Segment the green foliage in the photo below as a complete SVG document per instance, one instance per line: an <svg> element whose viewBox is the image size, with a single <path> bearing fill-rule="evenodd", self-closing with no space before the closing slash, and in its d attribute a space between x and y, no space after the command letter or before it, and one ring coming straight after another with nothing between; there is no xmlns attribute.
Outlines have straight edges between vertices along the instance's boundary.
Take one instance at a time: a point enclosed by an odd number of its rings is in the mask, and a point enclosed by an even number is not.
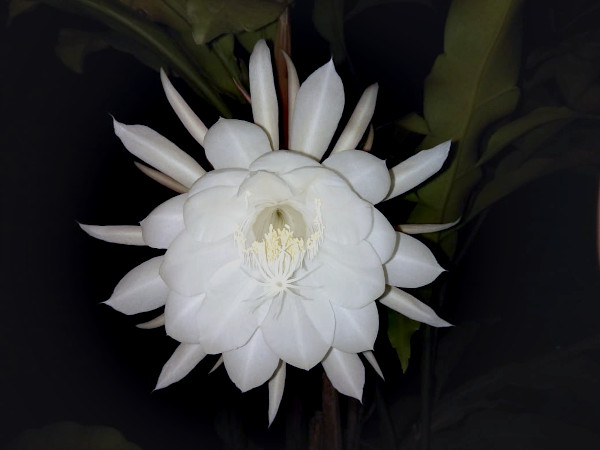
<svg viewBox="0 0 600 450"><path fill-rule="evenodd" d="M29 11L33 9L40 4L39 0L10 0L9 2L8 15L9 21L12 20L19 15Z"/></svg>
<svg viewBox="0 0 600 450"><path fill-rule="evenodd" d="M411 337L420 327L420 323L409 318L392 310L388 310L388 337L400 360L403 371L406 372L411 354Z"/></svg>

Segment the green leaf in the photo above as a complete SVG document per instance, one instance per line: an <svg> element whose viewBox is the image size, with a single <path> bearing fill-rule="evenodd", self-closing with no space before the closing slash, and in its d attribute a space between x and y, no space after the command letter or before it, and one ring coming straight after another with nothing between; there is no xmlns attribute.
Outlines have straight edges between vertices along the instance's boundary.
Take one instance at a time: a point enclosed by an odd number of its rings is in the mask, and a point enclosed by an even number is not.
<svg viewBox="0 0 600 450"><path fill-rule="evenodd" d="M8 18L10 22L19 15L29 11L33 9L39 5L39 0L10 0L8 10Z"/></svg>
<svg viewBox="0 0 600 450"><path fill-rule="evenodd" d="M313 11L313 21L318 32L330 45L330 50L336 63L340 63L346 58L346 50L344 32L344 4L343 0L315 0Z"/></svg>
<svg viewBox="0 0 600 450"><path fill-rule="evenodd" d="M168 26L173 29L183 33L189 32L191 25L186 16L186 0L118 0L123 4L141 16L146 18L151 21L161 23Z"/></svg>
<svg viewBox="0 0 600 450"><path fill-rule="evenodd" d="M400 360L403 372L406 372L411 354L411 346L410 344L412 335L420 328L420 323L394 311L388 309L388 337Z"/></svg>
<svg viewBox="0 0 600 450"><path fill-rule="evenodd" d="M187 0L187 17L192 25L194 41L198 44L206 43L223 34L257 30L276 20L288 5L288 0L247 0L243 1L231 0Z"/></svg>
<svg viewBox="0 0 600 450"><path fill-rule="evenodd" d="M100 33L88 32L70 29L64 29L59 32L58 41L55 48L57 55L66 66L75 72L81 74L83 71L83 63L86 56L90 53L105 49L109 47L108 43L102 38Z"/></svg>
<svg viewBox="0 0 600 450"><path fill-rule="evenodd" d="M425 82L424 93L424 118L431 132L420 147L427 148L448 139L458 142L448 169L417 191L420 202L410 215L410 223L437 223L450 222L463 215L469 195L481 178L481 171L475 167L478 157L479 141L484 130L493 123L513 112L519 100L519 90L516 86L519 71L521 22L520 18L521 0L453 0L449 11L445 30L444 53L438 56ZM445 233L442 248L450 257L454 252L455 233ZM430 236L435 241L440 241L441 234Z"/></svg>
<svg viewBox="0 0 600 450"><path fill-rule="evenodd" d="M428 127L427 123L423 117L416 113L410 113L400 119L397 123L399 126L408 131L424 135L430 134L430 131Z"/></svg>
<svg viewBox="0 0 600 450"><path fill-rule="evenodd" d="M557 121L572 118L575 113L571 109L564 107L540 107L521 117L505 125L494 132L487 143L479 161L478 165L484 164L496 156L510 144L532 130L546 124Z"/></svg>
<svg viewBox="0 0 600 450"><path fill-rule="evenodd" d="M434 4L432 0L358 0L352 9L348 13L346 16L346 20L349 20L357 15L362 13L366 10L373 7L382 6L399 3L409 3L420 4L427 7L432 9L434 8Z"/></svg>
<svg viewBox="0 0 600 450"><path fill-rule="evenodd" d="M256 43L261 39L269 40L274 41L277 33L278 25L277 21L254 31L244 32L239 33L235 35L236 38L244 48L247 52L251 53Z"/></svg>

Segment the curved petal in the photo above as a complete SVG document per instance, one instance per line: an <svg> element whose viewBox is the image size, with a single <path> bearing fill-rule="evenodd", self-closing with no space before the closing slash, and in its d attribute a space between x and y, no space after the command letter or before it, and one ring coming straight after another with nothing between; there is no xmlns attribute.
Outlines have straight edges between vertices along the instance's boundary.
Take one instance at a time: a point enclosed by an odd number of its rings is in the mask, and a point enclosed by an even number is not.
<svg viewBox="0 0 600 450"><path fill-rule="evenodd" d="M307 79L301 86L296 97L293 115L292 127L290 135L290 148L312 156L320 160L327 148L335 132L343 111L344 103L344 93L342 81L336 72L332 60L313 73Z"/></svg>
<svg viewBox="0 0 600 450"><path fill-rule="evenodd" d="M182 343L199 344L201 340L202 330L198 325L199 319L200 309L206 294L191 296L184 296L172 291L168 295L165 311L165 326L166 334Z"/></svg>
<svg viewBox="0 0 600 450"><path fill-rule="evenodd" d="M188 374L206 355L201 345L193 344L180 344L171 357L163 367L156 386L155 390L164 388L180 380Z"/></svg>
<svg viewBox="0 0 600 450"><path fill-rule="evenodd" d="M189 188L198 179L205 173L204 169L191 157L170 141L148 127L140 125L126 125L113 120L115 133L121 140L127 150L150 165Z"/></svg>
<svg viewBox="0 0 600 450"><path fill-rule="evenodd" d="M332 154L347 150L355 149L370 123L374 112L378 90L378 84L376 83L367 88L362 95L352 115L332 151Z"/></svg>
<svg viewBox="0 0 600 450"><path fill-rule="evenodd" d="M155 318L150 320L151 321L144 322L136 325L137 328L144 329L153 329L161 327L165 325L165 318L163 313Z"/></svg>
<svg viewBox="0 0 600 450"><path fill-rule="evenodd" d="M389 172L384 161L366 152L357 150L348 150L332 155L323 162L323 165L335 171L343 177L351 185L355 192L365 200L373 204L377 204L385 198L390 189L391 182Z"/></svg>
<svg viewBox="0 0 600 450"><path fill-rule="evenodd" d="M271 425L277 413L282 397L284 390L286 374L286 362L280 361L279 365L273 376L269 381L268 385L269 395L269 401L268 412L269 426Z"/></svg>
<svg viewBox="0 0 600 450"><path fill-rule="evenodd" d="M388 307L409 318L435 327L444 327L453 326L439 317L438 317L434 310L411 295L401 290L394 287L389 287L385 294L379 299L381 303Z"/></svg>
<svg viewBox="0 0 600 450"><path fill-rule="evenodd" d="M269 136L273 150L279 149L278 105L269 48L262 38L255 45L249 61L250 94L252 99L251 103L254 122L264 128Z"/></svg>
<svg viewBox="0 0 600 450"><path fill-rule="evenodd" d="M143 238L141 227L137 226L122 225L118 226L108 226L88 225L79 223L78 225L89 235L95 238L106 242L129 245L135 245L142 246L147 244Z"/></svg>
<svg viewBox="0 0 600 450"><path fill-rule="evenodd" d="M238 191L238 196L246 198L250 205L254 205L262 203L272 204L289 199L292 195L290 189L285 181L277 175L270 172L263 171L254 172L243 182Z"/></svg>
<svg viewBox="0 0 600 450"><path fill-rule="evenodd" d="M397 233L398 239L398 244L392 257L384 266L387 278L387 284L405 288L417 288L428 284L434 281L444 270L437 262L433 254L426 245L411 236L401 233Z"/></svg>
<svg viewBox="0 0 600 450"><path fill-rule="evenodd" d="M291 127L293 120L293 116L295 101L300 85L296 69L291 59L287 53L282 50L282 51L286 65L287 72L288 86L288 133L291 133Z"/></svg>
<svg viewBox="0 0 600 450"><path fill-rule="evenodd" d="M184 100L171 83L162 67L160 73L161 82L165 93L169 103L180 120L188 131L200 145L203 145L205 135L207 131L207 127L203 123Z"/></svg>
<svg viewBox="0 0 600 450"><path fill-rule="evenodd" d="M261 385L271 378L278 365L280 360L265 342L261 330L257 329L251 339L242 347L223 353L225 367L230 378L241 391L245 392Z"/></svg>
<svg viewBox="0 0 600 450"><path fill-rule="evenodd" d="M188 192L189 188L180 183L172 178L159 171L138 162L134 162L134 164L139 170L150 178L162 185L178 193L183 193Z"/></svg>
<svg viewBox="0 0 600 450"><path fill-rule="evenodd" d="M200 243L186 232L179 235L173 242L164 256L164 261L160 269L160 273L165 282L173 290L187 296L196 295L207 291L211 279L215 272L227 264L240 258L233 236L228 236L219 241L208 243Z"/></svg>
<svg viewBox="0 0 600 450"><path fill-rule="evenodd" d="M379 325L379 318L377 308L374 301L363 308L357 309L349 309L333 304L333 309L335 316L335 333L332 346L337 349L349 353L357 353L372 350L376 339Z"/></svg>
<svg viewBox="0 0 600 450"><path fill-rule="evenodd" d="M184 230L183 211L183 205L187 198L187 194L182 194L168 200L157 207L140 223L143 234L143 238L149 247L163 249L168 248L177 235Z"/></svg>
<svg viewBox="0 0 600 450"><path fill-rule="evenodd" d="M373 247L379 256L382 264L387 262L393 255L396 249L398 238L396 232L387 219L381 212L376 209L373 209L373 227L366 239Z"/></svg>
<svg viewBox="0 0 600 450"><path fill-rule="evenodd" d="M451 141L447 141L431 149L421 151L408 159L397 165L390 170L392 189L385 199L390 199L402 194L415 187L439 171L447 158L451 145Z"/></svg>
<svg viewBox="0 0 600 450"><path fill-rule="evenodd" d="M385 380L383 373L372 351L367 351L362 353L366 360L370 363L372 367L379 376L384 380Z"/></svg>
<svg viewBox="0 0 600 450"><path fill-rule="evenodd" d="M377 254L367 242L363 241L356 245L342 245L325 240L322 245L316 257L311 261L307 262L307 269L310 273L300 282L306 285L318 290L333 303L346 308L362 308L377 299L385 290L385 279L382 265Z"/></svg>
<svg viewBox="0 0 600 450"><path fill-rule="evenodd" d="M462 217L460 217L455 221L450 223L436 224L408 224L398 225L401 231L406 234L413 234L432 233L446 230L453 227L459 223Z"/></svg>
<svg viewBox="0 0 600 450"><path fill-rule="evenodd" d="M288 291L283 298L273 300L270 309L261 326L266 343L282 360L296 367L307 370L313 367L323 359L330 346L321 336L321 332L316 327L304 308L303 303L308 301ZM334 323L330 326L333 330Z"/></svg>
<svg viewBox="0 0 600 450"><path fill-rule="evenodd" d="M260 170L282 174L298 168L315 166L317 167L321 165L318 162L310 157L297 152L286 150L278 150L280 151L266 153L252 163L249 168L252 171L256 171Z"/></svg>
<svg viewBox="0 0 600 450"><path fill-rule="evenodd" d="M246 203L244 199L237 196L238 189L234 187L215 187L203 191L188 198L184 205L184 223L187 230L197 241L214 242L234 233L239 224L243 221L246 215Z"/></svg>
<svg viewBox="0 0 600 450"><path fill-rule="evenodd" d="M126 274L119 282L115 288L112 295L105 303L118 311L128 315L149 311L165 305L168 293L168 288L162 279L159 274L159 268L163 260L163 256L158 256L147 261L139 265Z"/></svg>
<svg viewBox="0 0 600 450"><path fill-rule="evenodd" d="M218 270L212 277L207 293L199 314L199 326L202 331L202 344L208 353L223 353L240 347L247 343L257 328L258 324L252 312L253 300L259 296L257 283L245 275L238 262L233 262Z"/></svg>
<svg viewBox="0 0 600 450"><path fill-rule="evenodd" d="M362 396L365 377L365 372L364 367L357 354L346 353L332 348L327 356L322 363L324 369L333 386L342 394L353 397L362 402Z"/></svg>
<svg viewBox="0 0 600 450"><path fill-rule="evenodd" d="M271 151L271 146L269 140L263 129L259 126L245 121L233 119L224 119L222 118L209 129L205 137L204 144L207 157L215 169L228 168L248 168L250 163L266 152Z"/></svg>
<svg viewBox="0 0 600 450"><path fill-rule="evenodd" d="M209 172L197 181L191 188L188 195L190 197L205 190L216 187L239 187L249 173L247 169L217 169Z"/></svg>

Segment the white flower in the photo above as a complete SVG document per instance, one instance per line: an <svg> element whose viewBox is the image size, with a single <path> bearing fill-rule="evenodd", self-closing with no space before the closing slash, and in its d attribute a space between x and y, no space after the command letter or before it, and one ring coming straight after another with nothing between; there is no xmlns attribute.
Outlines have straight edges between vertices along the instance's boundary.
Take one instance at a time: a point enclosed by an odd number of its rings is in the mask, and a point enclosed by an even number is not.
<svg viewBox="0 0 600 450"><path fill-rule="evenodd" d="M269 421L273 420L283 393L286 364L308 370L320 363L338 392L361 399L364 380L364 369L359 352L380 372L372 352L379 324L376 300L408 317L435 326L448 326L432 309L396 287L414 288L429 284L443 271L428 248L413 237L396 231L373 205L406 192L438 171L448 155L450 142L420 153L388 171L383 160L355 149L372 118L378 86L368 87L328 158L319 163L329 146L344 108L344 87L331 62L323 65L299 87L292 62L287 59L290 84L290 150L279 150L277 101L268 46L262 41L257 44L250 58L250 85L254 123L223 118L207 130L169 82L164 72L160 74L166 94L179 118L204 149L215 170L207 173L178 147L146 126L115 123L115 131L127 149L157 170L142 166L147 174L182 193L158 206L137 226L82 226L90 235L111 242L163 248L167 252L136 267L121 280L107 304L128 315L165 307L164 315L142 326L147 328L165 325L167 334L181 343L158 377L158 389L181 379L208 354L220 354L230 379L244 392L269 381ZM416 225L411 232L442 230L445 225Z"/></svg>

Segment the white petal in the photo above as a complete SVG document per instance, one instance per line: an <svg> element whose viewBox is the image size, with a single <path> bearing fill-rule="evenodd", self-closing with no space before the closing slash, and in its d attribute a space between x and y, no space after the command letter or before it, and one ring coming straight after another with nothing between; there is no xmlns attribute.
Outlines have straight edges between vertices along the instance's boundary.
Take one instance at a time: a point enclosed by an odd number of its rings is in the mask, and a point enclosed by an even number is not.
<svg viewBox="0 0 600 450"><path fill-rule="evenodd" d="M162 279L159 274L159 268L163 260L163 256L158 256L143 263L133 269L125 275L117 285L111 297L105 303L118 311L128 315L135 314L152 310L164 305L168 294L168 288Z"/></svg>
<svg viewBox="0 0 600 450"><path fill-rule="evenodd" d="M179 193L184 193L188 191L188 188L172 178L157 170L151 168L145 165L138 162L134 162L135 166L143 173L155 181L172 190Z"/></svg>
<svg viewBox="0 0 600 450"><path fill-rule="evenodd" d="M431 149L421 151L393 168L390 171L392 182L392 189L385 199L390 199L402 194L415 187L439 171L447 158L451 145L451 141L447 141Z"/></svg>
<svg viewBox="0 0 600 450"><path fill-rule="evenodd" d="M206 294L201 294L194 296L184 296L172 291L168 295L165 311L165 326L166 334L182 343L199 344L201 339L202 329L198 326L200 310Z"/></svg>
<svg viewBox="0 0 600 450"><path fill-rule="evenodd" d="M403 233L411 234L433 233L445 230L451 228L459 223L461 219L461 217L455 221L450 223L436 224L407 224L399 225L399 227Z"/></svg>
<svg viewBox="0 0 600 450"><path fill-rule="evenodd" d="M165 318L163 313L155 318L149 321L136 325L137 328L144 329L151 329L158 328L165 325Z"/></svg>
<svg viewBox="0 0 600 450"><path fill-rule="evenodd" d="M387 262L393 255L396 249L398 238L396 232L387 219L381 212L374 208L373 213L373 227L371 232L366 239L373 247L379 256L382 264Z"/></svg>
<svg viewBox="0 0 600 450"><path fill-rule="evenodd" d="M401 290L394 287L389 287L385 294L380 298L380 302L386 306L402 314L411 319L436 327L444 327L453 326L439 317L438 317L434 310L411 295Z"/></svg>
<svg viewBox="0 0 600 450"><path fill-rule="evenodd" d="M327 148L334 134L343 111L344 103L344 93L342 81L337 73L336 72L332 60L314 72L301 86L296 97L290 139L290 149L299 151L312 156L320 160Z"/></svg>
<svg viewBox="0 0 600 450"><path fill-rule="evenodd" d="M241 185L238 191L238 196L245 198L250 205L260 205L266 203L272 205L276 202L280 202L289 199L292 195L290 189L285 181L280 177L275 174L263 171L258 171L251 174Z"/></svg>
<svg viewBox="0 0 600 450"><path fill-rule="evenodd" d="M398 239L398 244L392 257L384 266L387 278L387 284L404 288L415 288L424 286L434 281L444 270L437 262L433 254L426 245L411 236L401 233L397 233Z"/></svg>
<svg viewBox="0 0 600 450"><path fill-rule="evenodd" d="M333 386L342 394L353 397L362 402L362 396L365 377L365 372L364 367L357 354L346 353L332 348L327 356L322 363L324 369Z"/></svg>
<svg viewBox="0 0 600 450"><path fill-rule="evenodd" d="M293 115L296 97L300 86L298 77L296 69L291 59L287 53L282 50L283 55L285 60L287 72L288 86L288 133L291 133L291 127L293 120Z"/></svg>
<svg viewBox="0 0 600 450"><path fill-rule="evenodd" d="M249 71L251 103L254 122L265 129L270 138L273 150L277 150L279 146L278 105L272 68L270 51L265 41L261 39L256 44L250 57L249 66Z"/></svg>
<svg viewBox="0 0 600 450"><path fill-rule="evenodd" d="M362 308L358 309L352 309L344 308L335 304L332 305L335 316L335 331L333 343L333 347L348 353L357 353L373 349L379 326L379 318L376 304L373 302Z"/></svg>
<svg viewBox="0 0 600 450"><path fill-rule="evenodd" d="M161 275L170 288L184 295L190 296L199 294L207 291L210 280L216 271L232 261L239 259L239 254L232 235L228 236L221 240L213 243L202 243L195 240L187 232L181 234L175 239L165 255L163 264L160 270Z"/></svg>
<svg viewBox="0 0 600 450"><path fill-rule="evenodd" d="M334 154L341 151L347 150L356 149L359 142L368 127L374 113L378 89L377 83L368 87L362 95L356 107L345 128L339 138L332 152Z"/></svg>
<svg viewBox="0 0 600 450"><path fill-rule="evenodd" d="M188 198L184 205L184 223L187 230L197 241L214 242L234 233L238 226L246 216L246 202L237 196L238 189L234 187L214 187L198 193Z"/></svg>
<svg viewBox="0 0 600 450"><path fill-rule="evenodd" d="M363 241L356 245L342 245L326 240L322 244L317 256L311 261L307 263L307 269L311 272L302 281L302 283L320 291L319 295L325 295L333 303L348 308L361 308L380 297L385 289L385 280L383 268L377 254L369 244Z"/></svg>
<svg viewBox="0 0 600 450"><path fill-rule="evenodd" d="M187 344L180 344L171 357L163 367L155 389L161 389L170 385L180 380L188 374L206 355L201 345Z"/></svg>
<svg viewBox="0 0 600 450"><path fill-rule="evenodd" d="M150 247L162 249L168 248L177 235L184 229L183 212L183 205L187 198L187 194L182 194L168 200L157 207L141 222L141 226L144 240Z"/></svg>
<svg viewBox="0 0 600 450"><path fill-rule="evenodd" d="M202 331L202 343L206 351L211 354L226 352L242 346L247 343L255 331L258 325L252 313L253 299L257 297L257 286L255 281L247 277L240 268L239 263L231 263L216 272L212 279L204 301L199 314L199 326Z"/></svg>
<svg viewBox="0 0 600 450"><path fill-rule="evenodd" d="M238 187L248 175L248 170L244 169L216 169L207 173L194 184L189 191L189 198L193 195L214 187Z"/></svg>
<svg viewBox="0 0 600 450"><path fill-rule="evenodd" d="M270 380L268 384L269 396L268 416L269 422L269 426L271 425L277 413L282 397L285 385L286 371L286 363L280 360L279 366Z"/></svg>
<svg viewBox="0 0 600 450"><path fill-rule="evenodd" d="M365 358L371 365L377 374L384 380L385 380L381 369L372 351L367 351L362 353Z"/></svg>
<svg viewBox="0 0 600 450"><path fill-rule="evenodd" d="M190 134L192 135L197 142L203 145L204 138L207 131L207 127L204 124L196 115L172 85L162 67L160 70L160 75L163 89L170 104L176 114Z"/></svg>
<svg viewBox="0 0 600 450"><path fill-rule="evenodd" d="M259 126L245 121L233 119L219 119L219 121L210 128L206 134L204 144L207 158L216 169L227 168L248 168L251 162L252 162L264 153L271 151L271 146L268 138L264 130Z"/></svg>
<svg viewBox="0 0 600 450"><path fill-rule="evenodd" d="M213 366L209 372L209 374L213 373L216 370L224 363L223 355L221 355L217 361Z"/></svg>
<svg viewBox="0 0 600 450"><path fill-rule="evenodd" d="M252 171L262 170L282 174L298 168L307 167L317 167L321 165L318 162L311 158L301 153L285 150L281 150L279 151L266 153L260 157L251 164L249 169Z"/></svg>
<svg viewBox="0 0 600 450"><path fill-rule="evenodd" d="M264 340L261 330L258 329L247 344L237 349L226 352L223 355L225 366L228 374L230 378L241 391L245 392L263 384L270 379L277 367L280 361L276 354L271 350Z"/></svg>
<svg viewBox="0 0 600 450"><path fill-rule="evenodd" d="M309 370L322 360L331 345L323 340L319 331L309 317L302 303L312 301L303 299L288 291L285 295L285 299L277 299L272 301L271 307L261 326L265 340L271 349L283 360L289 364L302 369ZM331 316L332 322L329 328L334 329L333 313Z"/></svg>
<svg viewBox="0 0 600 450"><path fill-rule="evenodd" d="M121 140L127 150L150 165L187 187L191 187L193 183L205 173L201 166L191 157L170 141L148 127L140 125L125 125L114 120L114 129L116 134Z"/></svg>
<svg viewBox="0 0 600 450"><path fill-rule="evenodd" d="M112 243L142 246L146 244L142 236L142 230L140 226L131 226L127 225L117 226L106 226L88 225L79 223L79 226L89 235L97 239Z"/></svg>
<svg viewBox="0 0 600 450"><path fill-rule="evenodd" d="M366 152L357 150L348 150L332 155L323 162L323 165L335 171L343 177L352 187L357 194L367 201L373 204L377 204L385 198L390 189L391 182L389 172L384 161Z"/></svg>

